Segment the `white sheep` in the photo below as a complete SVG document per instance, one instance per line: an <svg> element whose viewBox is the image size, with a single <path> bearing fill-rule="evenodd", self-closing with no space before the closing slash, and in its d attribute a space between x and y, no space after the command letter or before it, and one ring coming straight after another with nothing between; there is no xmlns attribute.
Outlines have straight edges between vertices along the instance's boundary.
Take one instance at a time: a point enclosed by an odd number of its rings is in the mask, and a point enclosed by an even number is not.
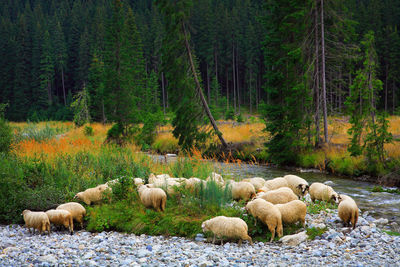
<svg viewBox="0 0 400 267"><path fill-rule="evenodd" d="M154 181L153 186L157 188L161 188L165 190L166 190L167 194L170 195L174 195L177 193L176 188L181 186L181 183L177 182L177 180L170 178L163 180L159 179Z"/></svg>
<svg viewBox="0 0 400 267"><path fill-rule="evenodd" d="M298 198L289 187L282 187L275 190L271 190L264 193L259 194L257 197L265 200L273 204L282 204L287 203L293 200L298 200Z"/></svg>
<svg viewBox="0 0 400 267"><path fill-rule="evenodd" d="M267 226L272 235L270 241L271 243L275 237L275 233L277 233L279 238L283 235L283 231L281 214L278 208L272 204L262 199L256 199L251 201L247 204L245 208L247 212L248 212L257 219L258 219Z"/></svg>
<svg viewBox="0 0 400 267"><path fill-rule="evenodd" d="M242 182L248 182L252 184L254 186L255 190L258 190L264 186L265 182L266 182L264 178L258 177L255 177L251 178L243 179Z"/></svg>
<svg viewBox="0 0 400 267"><path fill-rule="evenodd" d="M313 182L309 188L309 193L312 201L315 202L315 200L331 201L332 200L336 202L334 203L338 203L338 194L334 191L332 187L329 186L322 183L316 182L314 184Z"/></svg>
<svg viewBox="0 0 400 267"><path fill-rule="evenodd" d="M339 197L338 214L341 219L344 223L346 227L346 225L350 226L350 221L354 229L355 229L357 221L358 221L359 211L358 207L355 201L349 196L341 194Z"/></svg>
<svg viewBox="0 0 400 267"><path fill-rule="evenodd" d="M57 225L62 225L66 228L69 229L71 236L73 233L73 218L70 212L66 210L59 209L59 210L52 209L45 212L47 215L51 223Z"/></svg>
<svg viewBox="0 0 400 267"><path fill-rule="evenodd" d="M80 203L74 202L69 202L60 205L55 209L58 210L65 210L69 212L72 216L73 220L74 220L79 223L80 223L81 228L83 228L83 219L86 214L86 210Z"/></svg>
<svg viewBox="0 0 400 267"><path fill-rule="evenodd" d="M288 184L287 180L282 177L278 177L273 179L265 181L265 182L264 186L270 190L274 190L283 187L288 187Z"/></svg>
<svg viewBox="0 0 400 267"><path fill-rule="evenodd" d="M221 246L223 243L222 237L223 238L239 239L238 245L240 246L242 244L242 240L248 240L252 245L253 243L251 238L248 234L248 227L245 221L241 219L236 217L232 217L218 216L203 222L201 227L204 233L210 231L213 233L213 245L215 242L215 238L221 238Z"/></svg>
<svg viewBox="0 0 400 267"><path fill-rule="evenodd" d="M299 200L293 200L289 202L284 204L277 204L275 205L279 210L281 214L282 222L288 224L292 224L297 222L301 222L304 228L305 224L305 220L307 209L307 207L305 203Z"/></svg>
<svg viewBox="0 0 400 267"><path fill-rule="evenodd" d="M157 211L165 211L167 196L164 190L160 188L149 188L149 187L145 185L141 185L138 189L139 195L142 203L143 203L145 207L149 208L153 208Z"/></svg>
<svg viewBox="0 0 400 267"><path fill-rule="evenodd" d="M234 182L234 181L229 184L232 194L232 198L235 200L241 200L241 199L246 201L252 199L254 196L255 198L255 189L253 185L251 183L247 182Z"/></svg>
<svg viewBox="0 0 400 267"><path fill-rule="evenodd" d="M220 174L213 172L212 172L211 176L207 177L206 180L207 181L212 181L216 182L219 186L224 186L225 184L225 182L223 178Z"/></svg>
<svg viewBox="0 0 400 267"><path fill-rule="evenodd" d="M309 188L309 185L307 181L295 175L286 175L282 178L286 179L287 183L288 183L288 187L292 189L295 194L299 197L303 197L306 193Z"/></svg>
<svg viewBox="0 0 400 267"><path fill-rule="evenodd" d="M25 227L28 228L29 232L31 232L30 228L32 228L34 233L36 228L38 230L40 234L43 232L47 231L50 236L50 222L48 217L45 212L35 212L28 210L24 210L21 215L23 215L24 220L25 224Z"/></svg>
<svg viewBox="0 0 400 267"><path fill-rule="evenodd" d="M106 190L110 190L111 192L111 187L105 184L101 184L93 188L86 189L85 191L77 193L74 197L74 199L79 199L85 203L85 204L90 205L93 203L96 203L102 200L103 198L103 194Z"/></svg>
<svg viewBox="0 0 400 267"><path fill-rule="evenodd" d="M191 192L193 192L201 187L201 185L202 183L205 189L206 185L207 182L198 178L191 177L193 178L188 179L183 182L185 188Z"/></svg>

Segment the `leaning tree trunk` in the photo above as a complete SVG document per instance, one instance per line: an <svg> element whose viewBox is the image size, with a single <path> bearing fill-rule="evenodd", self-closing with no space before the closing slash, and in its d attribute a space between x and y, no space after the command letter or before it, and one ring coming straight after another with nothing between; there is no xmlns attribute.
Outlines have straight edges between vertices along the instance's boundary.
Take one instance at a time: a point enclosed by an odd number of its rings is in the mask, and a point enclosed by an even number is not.
<svg viewBox="0 0 400 267"><path fill-rule="evenodd" d="M324 29L324 11L323 0L321 0L321 41L322 71L322 81L323 89L322 93L323 103L323 107L324 127L324 134L325 142L327 143L329 142L328 137L328 129L327 112L327 108L326 89L326 85L325 64L325 50Z"/></svg>
<svg viewBox="0 0 400 267"><path fill-rule="evenodd" d="M320 76L319 71L319 53L318 22L318 15L317 0L316 0L315 21L315 43L316 69L315 67L316 74L315 79L316 77L315 86L315 120L316 138L315 145L317 148L320 144L320 87L319 80Z"/></svg>
<svg viewBox="0 0 400 267"><path fill-rule="evenodd" d="M220 140L224 148L228 147L226 142L222 136L222 134L219 130L213 117L207 103L205 99L198 79L196 70L193 61L190 47L187 36L186 29L184 24L182 24L183 31L185 39L186 50L189 58L190 65L196 85L197 91L200 97L204 110L208 117L213 127L215 132Z"/></svg>

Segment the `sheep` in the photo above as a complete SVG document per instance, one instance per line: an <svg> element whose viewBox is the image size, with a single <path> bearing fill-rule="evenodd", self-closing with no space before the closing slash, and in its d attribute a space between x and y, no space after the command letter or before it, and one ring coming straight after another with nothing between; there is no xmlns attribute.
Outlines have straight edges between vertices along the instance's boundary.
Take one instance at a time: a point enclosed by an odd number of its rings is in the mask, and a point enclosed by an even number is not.
<svg viewBox="0 0 400 267"><path fill-rule="evenodd" d="M145 207L149 208L152 207L158 211L164 211L165 209L167 196L164 190L160 188L150 188L145 185L143 185L138 188L139 196L141 200Z"/></svg>
<svg viewBox="0 0 400 267"><path fill-rule="evenodd" d="M156 180L153 185L157 188L161 188L166 190L168 195L173 195L177 193L175 187L180 187L181 184L174 179L170 178L169 178L165 180Z"/></svg>
<svg viewBox="0 0 400 267"><path fill-rule="evenodd" d="M295 223L299 221L301 222L303 227L305 226L305 220L307 209L307 207L305 203L299 200L293 200L289 202L284 204L277 204L275 205L279 210L281 214L282 222L287 224L291 224Z"/></svg>
<svg viewBox="0 0 400 267"><path fill-rule="evenodd" d="M134 183L137 187L144 184L144 183L143 179L139 178L135 178L133 179Z"/></svg>
<svg viewBox="0 0 400 267"><path fill-rule="evenodd" d="M265 200L273 204L284 204L289 202L293 200L298 200L298 198L289 187L282 187L275 190L272 190L258 195L257 198L260 198Z"/></svg>
<svg viewBox="0 0 400 267"><path fill-rule="evenodd" d="M209 231L213 233L213 245L216 237L221 238L221 245L223 245L223 241L222 238L227 237L225 238L239 239L238 245L241 246L243 240L248 240L252 246L252 238L248 234L248 227L245 221L236 217L232 217L218 216L211 219L204 221L201 226L204 233Z"/></svg>
<svg viewBox="0 0 400 267"><path fill-rule="evenodd" d="M93 203L96 203L102 200L103 196L103 192L105 192L107 190L111 190L111 189L108 185L104 184L102 184L92 188L86 189L85 191L77 193L74 197L74 199L78 199L82 200L85 204L90 205Z"/></svg>
<svg viewBox="0 0 400 267"><path fill-rule="evenodd" d="M315 202L315 200L319 200L330 201L332 200L338 203L338 195L333 189L333 188L327 185L317 182L314 183L313 182L309 188L309 193L312 201Z"/></svg>
<svg viewBox="0 0 400 267"><path fill-rule="evenodd" d="M282 178L286 179L287 183L288 183L288 187L292 189L295 194L300 197L303 197L306 193L309 188L309 185L307 181L295 175L286 175Z"/></svg>
<svg viewBox="0 0 400 267"><path fill-rule="evenodd" d="M272 235L270 241L271 243L275 236L275 231L280 238L283 234L282 219L279 209L272 204L268 202L263 199L256 199L247 203L245 208L247 212L248 212L257 219L260 219L263 223L267 225L268 228Z"/></svg>
<svg viewBox="0 0 400 267"><path fill-rule="evenodd" d="M202 180L198 178L191 178L186 180L182 183L184 183L184 187L191 192L193 192L199 188L201 188L200 187L202 183L205 188L206 184L206 181Z"/></svg>
<svg viewBox="0 0 400 267"><path fill-rule="evenodd" d="M69 229L71 235L73 235L73 218L70 212L69 211L60 209L61 210L59 210L52 209L45 212L47 215L51 223L55 224L56 225L62 225L66 228Z"/></svg>
<svg viewBox="0 0 400 267"><path fill-rule="evenodd" d="M80 203L74 202L69 202L60 205L55 209L58 210L65 210L69 212L72 216L73 220L78 221L76 222L80 223L81 228L83 228L83 218L86 214L86 210Z"/></svg>
<svg viewBox="0 0 400 267"><path fill-rule="evenodd" d="M273 178L275 179L265 181L265 182L264 186L270 190L274 190L283 187L288 187L288 183L285 178L280 177L276 177L278 178Z"/></svg>
<svg viewBox="0 0 400 267"><path fill-rule="evenodd" d="M43 232L47 231L49 236L50 234L50 222L48 217L46 213L44 212L35 212L28 210L24 210L21 215L23 216L25 224L25 227L28 228L30 234L31 230L29 229L32 228L34 233L36 228L38 230L40 234Z"/></svg>
<svg viewBox="0 0 400 267"><path fill-rule="evenodd" d="M254 196L255 198L255 189L253 185L251 183L247 182L231 182L229 185L231 189L232 194L232 198L235 200L239 200L242 199L246 201L252 199Z"/></svg>
<svg viewBox="0 0 400 267"><path fill-rule="evenodd" d="M133 183L137 186L144 184L144 183L143 179L139 178L133 178L129 177L128 179L133 181ZM115 179L110 181L109 181L105 183L106 186L111 187L121 182L121 179Z"/></svg>
<svg viewBox="0 0 400 267"><path fill-rule="evenodd" d="M206 180L207 181L214 181L220 186L224 186L225 184L225 182L221 175L217 173L213 172L212 172L211 176L207 177Z"/></svg>
<svg viewBox="0 0 400 267"><path fill-rule="evenodd" d="M357 221L358 221L359 211L358 207L355 201L350 197L346 195L341 194L339 197L338 214L346 227L346 225L350 226L350 221L351 223L354 229L355 229Z"/></svg>
<svg viewBox="0 0 400 267"><path fill-rule="evenodd" d="M265 179L260 177L253 177L255 178L250 178L242 180L242 182L249 182L254 186L255 190L258 190L263 187L265 183Z"/></svg>

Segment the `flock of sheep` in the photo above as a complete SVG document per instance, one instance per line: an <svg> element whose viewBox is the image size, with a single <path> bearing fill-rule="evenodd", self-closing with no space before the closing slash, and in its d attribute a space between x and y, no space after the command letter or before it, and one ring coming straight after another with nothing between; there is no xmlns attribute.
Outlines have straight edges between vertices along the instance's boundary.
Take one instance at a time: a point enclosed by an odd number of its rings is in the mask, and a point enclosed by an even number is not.
<svg viewBox="0 0 400 267"><path fill-rule="evenodd" d="M141 202L147 208L152 208L158 211L165 211L167 196L178 193L177 188L182 186L188 190L193 191L201 185L206 186L208 181L213 181L221 187L228 186L232 193L232 199L248 201L245 207L247 212L267 226L272 235L270 242L274 239L276 233L280 238L283 234L283 224L291 224L299 222L304 226L307 208L305 203L299 199L305 196L308 192L312 201L318 200L338 202L338 214L345 225L351 224L354 230L358 219L358 207L352 198L343 194L339 195L330 186L317 182L309 185L307 181L295 175L288 175L268 180L258 177L246 179L239 182L231 180L225 181L220 174L213 173L205 180L194 178L172 178L165 174L159 175L150 174L147 185L141 178L132 178L137 188ZM46 231L50 232L50 223L66 226L73 235L73 219L83 225L83 217L86 213L85 207L76 202L70 202L58 206L57 209L44 212L36 212L25 210L22 214L27 228L38 229L40 233ZM221 244L223 238L238 239L240 245L244 239L252 243L252 239L248 234L248 226L241 218L233 217L217 216L202 223L203 232L212 232L214 244L216 237L221 239ZM74 198L82 201L88 205L101 201L106 190L112 191L112 186L120 181L116 179L76 194Z"/></svg>

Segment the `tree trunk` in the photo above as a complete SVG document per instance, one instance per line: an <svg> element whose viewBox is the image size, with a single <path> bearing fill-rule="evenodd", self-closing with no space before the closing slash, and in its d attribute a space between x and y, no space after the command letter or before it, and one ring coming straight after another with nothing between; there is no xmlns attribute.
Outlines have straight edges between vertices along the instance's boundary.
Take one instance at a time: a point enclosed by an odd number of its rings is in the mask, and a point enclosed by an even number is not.
<svg viewBox="0 0 400 267"><path fill-rule="evenodd" d="M236 80L237 95L238 111L239 115L241 111L240 110L241 107L239 106L241 105L240 102L240 92L239 79L238 62L238 54L237 49L238 49L236 46L236 51L235 55L236 61L235 59L236 71L236 76L237 82Z"/></svg>
<svg viewBox="0 0 400 267"><path fill-rule="evenodd" d="M218 66L217 55L216 48L214 53L215 63L215 74L216 84L218 85ZM216 97L215 102L216 107L218 108L218 102L219 90L218 92L219 85L218 87L217 85L216 91L217 89L216 93Z"/></svg>
<svg viewBox="0 0 400 267"><path fill-rule="evenodd" d="M322 93L323 103L323 107L324 127L324 134L325 142L329 144L328 135L328 131L327 110L327 106L326 91L326 87L325 66L325 50L324 29L324 11L323 0L321 0L321 38L322 68L322 81L323 89Z"/></svg>
<svg viewBox="0 0 400 267"><path fill-rule="evenodd" d="M315 49L316 63L315 72L316 70L315 76L316 80L315 81L315 122L316 136L315 147L318 147L320 144L320 95L319 80L320 76L319 71L319 53L318 22L318 0L316 0L315 21Z"/></svg>
<svg viewBox="0 0 400 267"><path fill-rule="evenodd" d="M233 100L234 112L236 115L236 84L235 67L235 54L234 45L232 42L232 72L233 90Z"/></svg>
<svg viewBox="0 0 400 267"><path fill-rule="evenodd" d="M385 108L385 112L387 112L388 100L388 65L386 62L386 71L385 86L385 102L384 100Z"/></svg>
<svg viewBox="0 0 400 267"><path fill-rule="evenodd" d="M207 80L207 90L208 94L207 97L209 105L211 103L210 101L211 97L210 88L210 82L209 67L207 62L206 65L206 72L207 78L206 76Z"/></svg>
<svg viewBox="0 0 400 267"><path fill-rule="evenodd" d="M186 29L184 24L182 24L183 31L185 39L185 43L190 65L196 85L198 94L199 94L201 101L203 105L203 108L209 119L213 127L215 132L220 140L223 147L226 148L228 147L226 142L222 136L222 133L220 132L212 115L206 101L204 97L200 83L198 79L196 70L193 62L192 55L190 47L187 36Z"/></svg>
<svg viewBox="0 0 400 267"><path fill-rule="evenodd" d="M226 83L226 93L227 101L227 105L226 107L228 111L229 109L229 89L228 76L228 72L226 67L225 71Z"/></svg>
<svg viewBox="0 0 400 267"><path fill-rule="evenodd" d="M252 78L252 73L250 70L250 72L249 76L250 74L249 87L249 102L250 114L252 114L252 88L251 84Z"/></svg>
<svg viewBox="0 0 400 267"><path fill-rule="evenodd" d="M162 93L163 103L163 111L165 117L166 114L166 98L165 91L164 76L163 71L161 74Z"/></svg>
<svg viewBox="0 0 400 267"><path fill-rule="evenodd" d="M395 112L395 90L396 88L394 78L392 82L393 83L392 90L392 114L396 113Z"/></svg>
<svg viewBox="0 0 400 267"><path fill-rule="evenodd" d="M65 106L67 105L66 100L66 94L65 89L64 76L63 67L61 67L61 72L62 76L61 74L62 82L63 95L64 101L64 106Z"/></svg>

